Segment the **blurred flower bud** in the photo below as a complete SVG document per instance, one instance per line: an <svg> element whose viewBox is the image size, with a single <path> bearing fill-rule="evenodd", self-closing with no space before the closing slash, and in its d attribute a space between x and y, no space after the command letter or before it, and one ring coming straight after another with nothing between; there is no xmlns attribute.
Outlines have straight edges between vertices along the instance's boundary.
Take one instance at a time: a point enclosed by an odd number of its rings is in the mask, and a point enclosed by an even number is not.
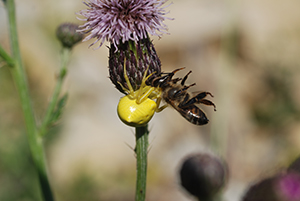
<svg viewBox="0 0 300 201"><path fill-rule="evenodd" d="M263 180L255 184L249 188L245 195L243 199L243 201L300 201L300 175L297 173L292 171L288 171Z"/></svg>
<svg viewBox="0 0 300 201"><path fill-rule="evenodd" d="M127 41L118 45L118 49L115 48L114 44L111 44L109 55L109 70L110 78L112 82L120 92L126 94L122 88L119 83L120 83L127 89L129 89L125 80L124 75L124 61L126 61L126 69L127 75L132 86L134 91L138 90L142 82L143 76L145 71L149 68L147 75L156 72L147 80L150 80L157 76L161 71L161 63L159 58L152 43L149 38L145 38L136 42L132 41Z"/></svg>
<svg viewBox="0 0 300 201"><path fill-rule="evenodd" d="M279 176L277 180L275 188L275 192L277 192L277 194L281 201L300 201L300 176L298 173L294 172L291 171Z"/></svg>
<svg viewBox="0 0 300 201"><path fill-rule="evenodd" d="M69 23L63 23L57 28L56 35L58 39L62 44L63 47L68 48L72 48L74 45L82 40L84 35L81 33L75 31L78 29L78 25L77 24Z"/></svg>
<svg viewBox="0 0 300 201"><path fill-rule="evenodd" d="M288 171L295 171L299 173L300 173L300 157L299 157L288 167Z"/></svg>
<svg viewBox="0 0 300 201"><path fill-rule="evenodd" d="M273 190L273 184L275 180L274 176L270 178L267 178L251 186L248 190L244 196L242 201L268 201L268 200L272 201L276 201L275 197Z"/></svg>
<svg viewBox="0 0 300 201"><path fill-rule="evenodd" d="M218 194L225 185L227 181L228 169L226 163L222 160L214 156L207 154L196 154L189 157L184 161L180 170L180 174L181 184L188 192L195 196L202 201L206 201L210 200Z"/></svg>

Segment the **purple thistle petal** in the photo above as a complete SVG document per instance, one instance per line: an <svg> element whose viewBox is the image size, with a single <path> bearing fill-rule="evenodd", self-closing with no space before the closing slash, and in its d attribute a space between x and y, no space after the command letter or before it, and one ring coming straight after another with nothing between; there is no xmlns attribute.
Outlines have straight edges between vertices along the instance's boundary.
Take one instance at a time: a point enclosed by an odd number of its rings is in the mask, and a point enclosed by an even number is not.
<svg viewBox="0 0 300 201"><path fill-rule="evenodd" d="M279 177L276 192L280 193L280 196L281 194L283 200L292 201L299 201L300 199L300 176L298 173L294 172L289 172Z"/></svg>
<svg viewBox="0 0 300 201"><path fill-rule="evenodd" d="M106 39L116 47L117 47L121 41L123 43L127 41L132 40L136 42L147 37L147 33L160 37L167 32L167 26L162 22L167 19L173 20L164 16L168 13L163 10L171 4L163 7L161 6L168 1L167 0L87 0L83 2L88 8L80 11L78 14L84 17L84 19L78 18L80 20L85 21L85 24L79 26L79 32L90 34L82 41L86 41L94 38L97 40L90 45L91 46L100 41L100 48Z"/></svg>

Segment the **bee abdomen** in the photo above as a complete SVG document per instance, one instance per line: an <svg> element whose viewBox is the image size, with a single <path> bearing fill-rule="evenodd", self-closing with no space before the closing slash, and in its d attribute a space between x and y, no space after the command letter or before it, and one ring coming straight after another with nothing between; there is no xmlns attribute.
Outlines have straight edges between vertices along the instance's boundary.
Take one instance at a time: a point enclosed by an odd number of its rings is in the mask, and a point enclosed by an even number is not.
<svg viewBox="0 0 300 201"><path fill-rule="evenodd" d="M183 115L188 121L196 125L204 125L208 123L209 121L204 112L199 109L199 108L195 106L193 107L188 109L185 115Z"/></svg>

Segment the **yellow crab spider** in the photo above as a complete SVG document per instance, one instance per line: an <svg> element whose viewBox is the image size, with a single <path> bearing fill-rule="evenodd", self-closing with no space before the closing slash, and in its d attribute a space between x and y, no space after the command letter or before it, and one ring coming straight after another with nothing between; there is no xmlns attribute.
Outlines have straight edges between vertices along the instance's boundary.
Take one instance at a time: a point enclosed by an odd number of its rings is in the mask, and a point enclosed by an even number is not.
<svg viewBox="0 0 300 201"><path fill-rule="evenodd" d="M161 111L161 108L158 108L161 98L160 99L161 92L157 88L146 85L146 81L153 73L147 76L146 76L149 66L143 76L142 82L138 90L134 91L132 86L127 75L126 71L125 60L124 62L124 77L128 87L127 90L122 84L118 82L127 95L121 98L118 104L117 111L118 115L122 122L129 126L140 127L146 125L151 119L156 111ZM152 99L157 99L156 102Z"/></svg>

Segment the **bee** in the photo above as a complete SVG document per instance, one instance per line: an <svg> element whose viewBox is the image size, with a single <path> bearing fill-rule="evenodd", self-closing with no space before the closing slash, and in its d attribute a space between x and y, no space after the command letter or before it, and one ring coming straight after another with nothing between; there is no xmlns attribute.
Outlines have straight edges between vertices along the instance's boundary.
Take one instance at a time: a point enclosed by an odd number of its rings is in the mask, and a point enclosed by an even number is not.
<svg viewBox="0 0 300 201"><path fill-rule="evenodd" d="M189 71L183 78L173 78L176 72L177 72L185 68L180 68L175 70L170 73L162 73L162 75L156 78L151 81L151 86L157 89L160 93L157 99L157 103L158 107L162 98L167 104L157 109L157 113L161 111L169 105L170 105L176 110L188 121L196 125L206 125L209 121L205 113L199 108L194 104L202 104L214 107L214 111L216 111L216 106L212 101L205 99L208 95L212 97L214 96L209 92L201 92L194 95L186 90L195 85L195 83L187 86L186 87L185 83L189 75L193 71Z"/></svg>

